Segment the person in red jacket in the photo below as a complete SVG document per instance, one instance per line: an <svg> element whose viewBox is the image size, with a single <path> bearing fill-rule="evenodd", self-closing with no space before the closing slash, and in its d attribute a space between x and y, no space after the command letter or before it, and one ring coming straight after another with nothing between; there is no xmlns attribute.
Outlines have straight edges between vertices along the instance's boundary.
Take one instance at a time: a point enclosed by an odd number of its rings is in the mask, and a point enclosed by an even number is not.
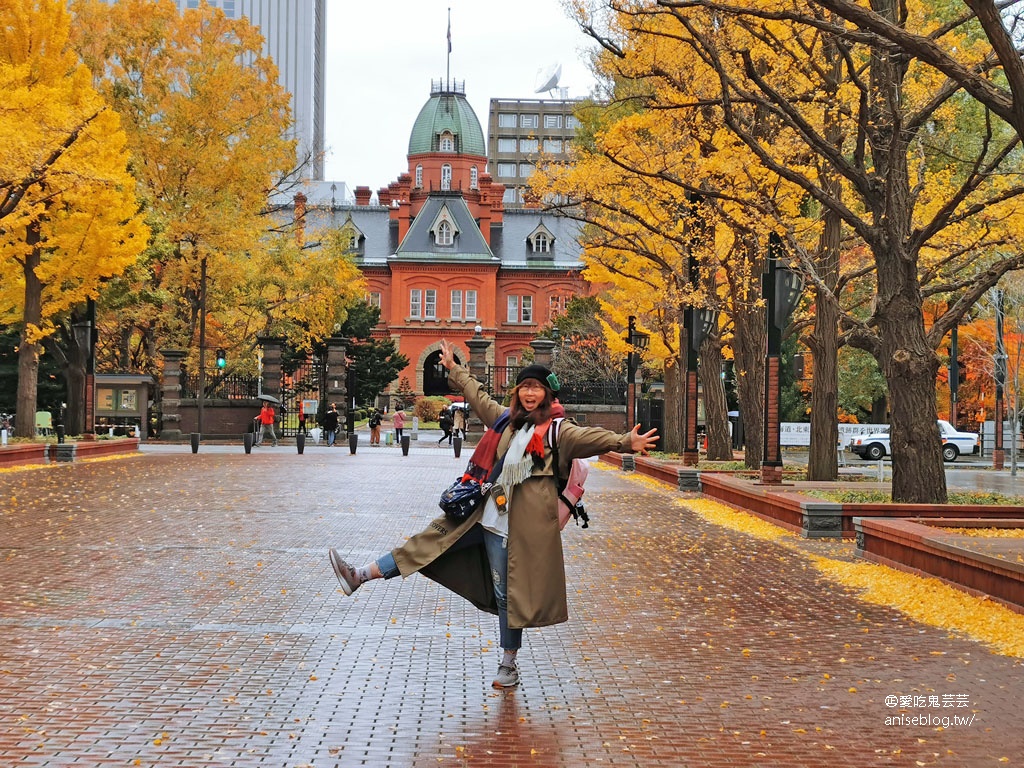
<svg viewBox="0 0 1024 768"><path fill-rule="evenodd" d="M274 430L275 416L275 412L273 407L269 402L265 402L259 414L259 421L262 427L261 440L269 434L273 441L275 448L278 444L275 428Z"/></svg>

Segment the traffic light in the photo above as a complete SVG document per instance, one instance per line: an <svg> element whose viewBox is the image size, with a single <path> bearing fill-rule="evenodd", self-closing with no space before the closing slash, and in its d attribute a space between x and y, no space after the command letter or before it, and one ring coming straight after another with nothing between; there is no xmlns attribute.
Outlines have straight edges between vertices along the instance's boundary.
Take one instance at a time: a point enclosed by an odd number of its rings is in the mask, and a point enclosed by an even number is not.
<svg viewBox="0 0 1024 768"><path fill-rule="evenodd" d="M225 350L221 348L216 350L216 364L218 369L224 369L226 366L226 354Z"/></svg>

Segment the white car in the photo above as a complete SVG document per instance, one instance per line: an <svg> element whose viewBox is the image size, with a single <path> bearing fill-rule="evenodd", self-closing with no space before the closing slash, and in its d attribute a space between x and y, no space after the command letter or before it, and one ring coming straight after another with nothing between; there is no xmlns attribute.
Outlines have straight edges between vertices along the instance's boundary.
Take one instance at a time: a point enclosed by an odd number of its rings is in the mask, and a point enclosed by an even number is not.
<svg viewBox="0 0 1024 768"><path fill-rule="evenodd" d="M944 420L937 420L942 441L942 456L944 461L953 462L961 454L978 452L978 433L959 432L948 422ZM850 444L850 450L863 459L872 460L878 460L891 453L889 432L880 432L856 437Z"/></svg>

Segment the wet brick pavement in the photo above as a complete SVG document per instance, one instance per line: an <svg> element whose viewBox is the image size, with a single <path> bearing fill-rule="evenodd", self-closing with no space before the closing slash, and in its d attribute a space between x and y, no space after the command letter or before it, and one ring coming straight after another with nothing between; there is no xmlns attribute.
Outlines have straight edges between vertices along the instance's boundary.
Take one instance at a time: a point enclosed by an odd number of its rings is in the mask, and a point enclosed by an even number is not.
<svg viewBox="0 0 1024 768"><path fill-rule="evenodd" d="M526 632L520 689L498 693L488 686L497 666L496 622L422 577L368 584L348 599L338 591L325 554L333 544L355 563L366 563L435 515L437 494L465 465L446 450L415 444L408 458L395 448L325 449L258 449L248 457L237 447L147 451L138 457L0 473L0 766L316 766L773 766L1019 766L1024 750L1022 664L881 607L867 605L819 576L800 551L720 528L671 503L679 494L611 471L592 471L587 493L592 528L565 532L571 620L565 625ZM910 725L909 717L974 717L971 725ZM886 706L886 696L912 697ZM902 713L905 725L885 724Z"/></svg>

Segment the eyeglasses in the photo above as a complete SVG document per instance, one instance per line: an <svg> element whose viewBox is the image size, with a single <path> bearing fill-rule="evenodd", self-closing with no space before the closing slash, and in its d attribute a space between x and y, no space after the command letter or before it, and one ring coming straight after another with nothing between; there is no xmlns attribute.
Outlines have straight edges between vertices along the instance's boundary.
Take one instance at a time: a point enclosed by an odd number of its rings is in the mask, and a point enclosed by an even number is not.
<svg viewBox="0 0 1024 768"><path fill-rule="evenodd" d="M545 388L543 384L536 380L531 379L527 379L518 385L518 389L542 390Z"/></svg>

